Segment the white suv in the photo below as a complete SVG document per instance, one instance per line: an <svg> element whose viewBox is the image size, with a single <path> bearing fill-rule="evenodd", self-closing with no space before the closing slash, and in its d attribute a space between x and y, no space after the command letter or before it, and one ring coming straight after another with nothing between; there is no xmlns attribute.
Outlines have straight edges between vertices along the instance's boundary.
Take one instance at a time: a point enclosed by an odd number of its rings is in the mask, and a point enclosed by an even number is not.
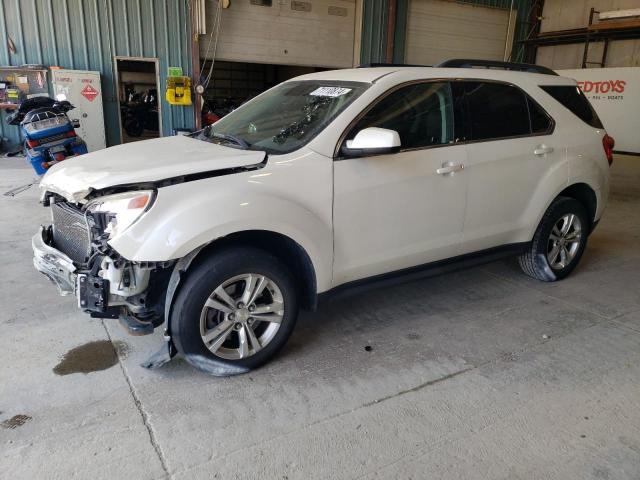
<svg viewBox="0 0 640 480"><path fill-rule="evenodd" d="M490 62L450 61L437 67L380 66L316 73L291 79L265 92L211 126L188 137L176 136L117 146L66 161L52 168L41 181L43 205L51 207L52 221L33 238L36 268L53 280L64 294L75 294L80 308L94 317L118 318L132 334L148 334L164 322L167 345L146 364L157 367L178 351L193 365L214 374L240 373L265 363L284 345L295 324L299 308L314 309L324 295L404 277L414 278L511 254L519 256L523 272L544 282L562 279L576 266L607 202L613 143L576 83L540 66Z"/></svg>

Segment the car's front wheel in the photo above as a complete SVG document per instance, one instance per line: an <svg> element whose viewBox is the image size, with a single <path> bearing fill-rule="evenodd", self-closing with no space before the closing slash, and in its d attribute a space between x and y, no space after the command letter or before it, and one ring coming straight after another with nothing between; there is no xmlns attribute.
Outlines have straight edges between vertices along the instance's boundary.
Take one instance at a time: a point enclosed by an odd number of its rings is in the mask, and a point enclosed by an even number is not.
<svg viewBox="0 0 640 480"><path fill-rule="evenodd" d="M585 249L589 231L589 226L587 214L582 204L573 198L559 197L548 207L535 233L530 249L518 258L523 272L536 279L549 282L561 279L569 275L578 263Z"/></svg>
<svg viewBox="0 0 640 480"><path fill-rule="evenodd" d="M271 359L286 342L294 327L298 312L296 289L290 272L278 259L264 251L252 248L232 248L213 254L189 271L188 275L173 305L171 319L171 335L178 350L195 367L209 371L211 364L229 368L228 372L235 373L259 367ZM212 362L202 361L204 357Z"/></svg>

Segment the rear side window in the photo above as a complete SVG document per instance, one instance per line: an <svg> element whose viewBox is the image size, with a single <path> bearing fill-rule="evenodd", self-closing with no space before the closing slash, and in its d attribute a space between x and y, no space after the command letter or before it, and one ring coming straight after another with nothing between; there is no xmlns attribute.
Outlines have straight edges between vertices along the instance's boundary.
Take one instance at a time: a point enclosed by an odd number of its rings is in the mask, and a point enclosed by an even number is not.
<svg viewBox="0 0 640 480"><path fill-rule="evenodd" d="M545 86L539 87L541 88L586 123L592 127L601 129L603 126L595 111L582 91L577 86Z"/></svg>
<svg viewBox="0 0 640 480"><path fill-rule="evenodd" d="M469 123L471 140L485 140L527 135L531 134L531 129L527 99L524 93L518 88L505 84L477 82L463 82L464 93L469 111Z"/></svg>
<svg viewBox="0 0 640 480"><path fill-rule="evenodd" d="M531 121L531 130L532 134L542 134L549 133L553 126L552 120L546 112L534 101L528 97L527 100L529 109L529 113Z"/></svg>

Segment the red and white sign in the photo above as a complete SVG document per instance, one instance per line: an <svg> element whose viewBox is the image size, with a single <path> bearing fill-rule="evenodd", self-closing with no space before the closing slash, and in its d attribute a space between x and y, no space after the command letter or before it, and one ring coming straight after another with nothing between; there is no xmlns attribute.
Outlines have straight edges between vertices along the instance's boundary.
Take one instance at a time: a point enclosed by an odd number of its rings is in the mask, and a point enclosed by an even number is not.
<svg viewBox="0 0 640 480"><path fill-rule="evenodd" d="M86 142L89 152L91 152L105 148L106 144L104 117L100 72L60 69L52 71L52 83L54 95L64 94L69 102L76 107L69 113L70 119L79 119L80 125L76 130L78 135Z"/></svg>
<svg viewBox="0 0 640 480"><path fill-rule="evenodd" d="M560 75L576 79L579 87L584 93L596 111L608 133L615 139L615 150L629 152L640 153L640 118L638 114L640 110L640 67L622 67L620 68L592 68L577 70L557 70Z"/></svg>
<svg viewBox="0 0 640 480"><path fill-rule="evenodd" d="M86 84L86 86L82 89L80 93L88 100L91 102L99 95L99 92L90 84Z"/></svg>

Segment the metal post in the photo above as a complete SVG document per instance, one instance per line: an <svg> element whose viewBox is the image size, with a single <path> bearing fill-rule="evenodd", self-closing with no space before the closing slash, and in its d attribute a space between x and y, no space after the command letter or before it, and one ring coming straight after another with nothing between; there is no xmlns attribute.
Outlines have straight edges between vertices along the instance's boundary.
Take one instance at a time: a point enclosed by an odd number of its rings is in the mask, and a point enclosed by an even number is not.
<svg viewBox="0 0 640 480"><path fill-rule="evenodd" d="M600 12L596 12L596 11L594 7L591 7L589 17L588 25L591 26L593 23L594 14Z"/></svg>
<svg viewBox="0 0 640 480"><path fill-rule="evenodd" d="M586 68L587 61L588 55L589 44L590 38L589 40L589 36L587 33L585 40L584 50L583 53L582 64L581 68Z"/></svg>
<svg viewBox="0 0 640 480"><path fill-rule="evenodd" d="M602 56L601 67L604 68L605 68L606 64L606 58L608 50L609 44L609 39L605 37L603 51Z"/></svg>
<svg viewBox="0 0 640 480"><path fill-rule="evenodd" d="M388 10L386 44L385 61L388 63L393 63L394 59L393 57L394 51L395 41L394 43L396 20L397 22L397 0L388 0Z"/></svg>
<svg viewBox="0 0 640 480"><path fill-rule="evenodd" d="M192 81L194 103L195 126L196 130L202 129L201 108L201 95L195 92L195 86L200 83L200 76L201 72L200 65L199 36L197 27L198 23L198 9L196 4L199 0L189 0L190 18L189 33L191 40Z"/></svg>
<svg viewBox="0 0 640 480"><path fill-rule="evenodd" d="M586 68L588 61L588 51L590 39L588 31L586 35L582 63L582 68ZM599 12L594 9L596 8L591 7L589 15L588 26L589 27L593 24L594 14Z"/></svg>

